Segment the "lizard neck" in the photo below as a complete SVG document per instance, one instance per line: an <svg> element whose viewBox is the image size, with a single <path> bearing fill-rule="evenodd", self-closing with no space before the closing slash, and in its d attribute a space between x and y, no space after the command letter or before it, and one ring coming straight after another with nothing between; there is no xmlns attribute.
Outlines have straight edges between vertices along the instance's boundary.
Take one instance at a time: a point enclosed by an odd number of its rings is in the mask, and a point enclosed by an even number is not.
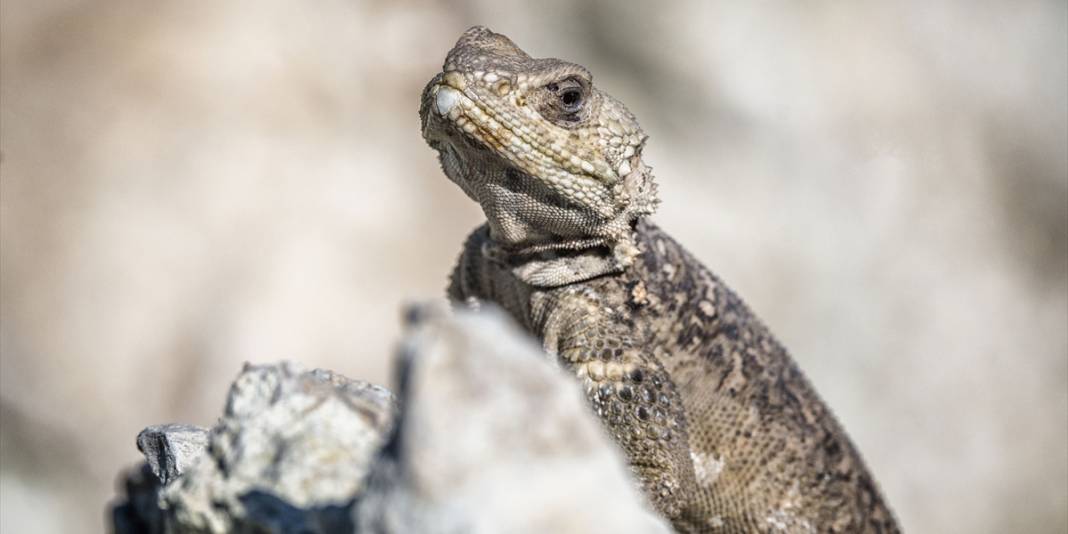
<svg viewBox="0 0 1068 534"><path fill-rule="evenodd" d="M524 243L509 243L495 237L491 223L489 239L483 243L482 254L485 259L503 266L522 282L534 287L553 288L581 282L602 276L621 273L632 264L639 251L635 241L637 220L626 225L626 230L618 233L615 239L604 237L591 237L553 240L548 242Z"/></svg>
<svg viewBox="0 0 1068 534"><path fill-rule="evenodd" d="M492 165L477 165L459 181L468 185L470 196L479 202L488 220L489 238L482 252L487 259L504 265L519 280L531 286L548 288L562 286L625 271L638 255L636 232L640 221L653 212L658 202L651 169L636 157L632 169L611 191L618 204L603 203L593 207L567 202L547 187L531 187L525 184L540 182L537 176L524 175L518 180L506 170L494 173Z"/></svg>

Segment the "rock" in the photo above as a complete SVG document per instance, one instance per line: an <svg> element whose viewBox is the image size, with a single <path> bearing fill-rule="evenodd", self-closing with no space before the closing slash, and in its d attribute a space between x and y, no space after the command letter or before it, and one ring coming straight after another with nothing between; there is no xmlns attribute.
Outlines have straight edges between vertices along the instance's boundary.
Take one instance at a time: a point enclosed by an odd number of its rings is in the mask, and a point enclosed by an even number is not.
<svg viewBox="0 0 1068 534"><path fill-rule="evenodd" d="M208 429L190 425L171 424L147 427L137 437L137 447L145 456L152 473L165 485L187 470L194 460L202 454L207 445Z"/></svg>
<svg viewBox="0 0 1068 534"><path fill-rule="evenodd" d="M142 463L138 467L128 470L122 477L123 492L126 498L112 509L112 531L116 534L156 534L165 532L163 524L164 519L162 511L159 506L159 493L162 487L159 479L147 463Z"/></svg>
<svg viewBox="0 0 1068 534"><path fill-rule="evenodd" d="M592 533L668 533L673 531L647 507L629 474L623 457L590 410L577 382L555 367L541 349L496 308L477 313L462 310L453 315L425 306L409 314L410 328L403 342L399 367L399 390L404 408L394 436L375 465L367 492L357 506L357 524L360 534L529 533L587 534Z"/></svg>
<svg viewBox="0 0 1068 534"><path fill-rule="evenodd" d="M321 370L303 371L293 363L246 367L231 387L223 417L211 431L182 424L149 427L137 437L147 462L125 476L126 500L112 510L115 534L249 533L264 534L408 534L582 533L667 534L672 530L646 506L621 454L591 412L577 382L555 367L541 349L497 310L449 312L439 307L412 307L397 364L402 414L389 390Z"/></svg>
<svg viewBox="0 0 1068 534"><path fill-rule="evenodd" d="M230 388L223 419L208 433L193 426L169 425L148 428L139 435L138 443L147 460L147 465L163 485L157 500L163 519L158 521L140 505L155 489L139 482L144 470L136 472L126 480L129 502L116 517L116 532L219 533L335 533L352 531L351 508L362 487L371 459L392 427L396 405L390 392L376 385L350 380L325 370L304 371L290 362L274 365L246 367ZM128 525L139 524L148 530L121 530L119 520ZM151 530L154 522L162 524L163 530Z"/></svg>

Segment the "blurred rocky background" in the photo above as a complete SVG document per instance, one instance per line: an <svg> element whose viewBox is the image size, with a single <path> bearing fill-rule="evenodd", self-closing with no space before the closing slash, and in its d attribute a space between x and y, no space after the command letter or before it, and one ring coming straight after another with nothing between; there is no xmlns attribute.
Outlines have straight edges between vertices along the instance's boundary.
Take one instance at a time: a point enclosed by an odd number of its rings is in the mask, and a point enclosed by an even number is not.
<svg viewBox="0 0 1068 534"><path fill-rule="evenodd" d="M176 420L211 427L241 363L290 359L385 385L402 301L439 295L465 235L482 215L442 174L418 132L418 95L462 30L477 23L505 33L534 55L570 58L591 68L599 85L628 104L651 136L646 153L659 179L664 204L655 218L741 293L791 350L863 451L908 532L1064 532L1068 524L1068 4L1060 1L742 2L507 2L203 0L3 0L0 9L0 529L5 533L100 533L118 470L139 460L132 436L149 424Z"/></svg>

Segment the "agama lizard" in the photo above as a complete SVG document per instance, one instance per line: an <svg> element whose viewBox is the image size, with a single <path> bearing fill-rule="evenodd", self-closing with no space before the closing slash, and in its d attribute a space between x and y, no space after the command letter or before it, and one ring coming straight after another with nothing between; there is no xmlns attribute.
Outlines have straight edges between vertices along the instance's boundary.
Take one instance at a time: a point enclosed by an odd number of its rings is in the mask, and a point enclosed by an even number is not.
<svg viewBox="0 0 1068 534"><path fill-rule="evenodd" d="M437 151L445 174L482 207L488 221L469 236L447 293L458 302L489 301L500 305L541 341L549 354L579 378L596 413L624 452L649 501L681 532L898 532L897 525L874 480L845 432L778 342L738 297L688 252L647 219L659 205L653 175L641 156L646 137L631 113L621 103L593 85L591 73L583 66L556 59L532 58L505 36L477 26L463 34L423 93L420 112L424 139Z"/></svg>

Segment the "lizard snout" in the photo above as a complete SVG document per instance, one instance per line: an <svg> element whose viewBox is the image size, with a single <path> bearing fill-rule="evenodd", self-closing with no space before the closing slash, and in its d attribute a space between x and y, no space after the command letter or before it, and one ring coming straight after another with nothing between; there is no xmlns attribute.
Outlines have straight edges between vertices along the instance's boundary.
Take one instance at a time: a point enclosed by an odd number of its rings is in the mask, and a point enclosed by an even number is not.
<svg viewBox="0 0 1068 534"><path fill-rule="evenodd" d="M435 97L435 108L439 115L444 117L449 115L450 111L454 109L459 104L461 97L460 92L453 88L445 85L439 85Z"/></svg>

